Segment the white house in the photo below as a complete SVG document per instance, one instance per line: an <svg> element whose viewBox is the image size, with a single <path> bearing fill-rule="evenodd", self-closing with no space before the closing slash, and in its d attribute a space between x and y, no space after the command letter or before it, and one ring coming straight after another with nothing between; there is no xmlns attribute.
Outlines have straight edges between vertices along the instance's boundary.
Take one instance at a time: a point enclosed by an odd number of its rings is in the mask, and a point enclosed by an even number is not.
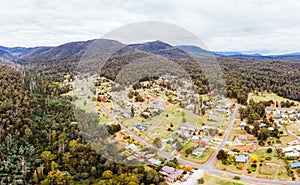
<svg viewBox="0 0 300 185"><path fill-rule="evenodd" d="M235 160L236 162L243 163L247 162L248 158L248 156L242 154L237 156L236 155Z"/></svg>

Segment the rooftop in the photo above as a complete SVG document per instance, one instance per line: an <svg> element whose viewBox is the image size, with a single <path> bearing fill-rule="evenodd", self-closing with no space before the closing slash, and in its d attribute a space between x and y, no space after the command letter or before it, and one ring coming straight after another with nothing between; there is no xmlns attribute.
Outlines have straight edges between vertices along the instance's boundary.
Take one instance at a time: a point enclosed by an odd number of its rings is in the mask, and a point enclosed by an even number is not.
<svg viewBox="0 0 300 185"><path fill-rule="evenodd" d="M290 163L291 168L296 168L300 167L300 162L296 162L294 163Z"/></svg>
<svg viewBox="0 0 300 185"><path fill-rule="evenodd" d="M160 171L165 172L169 174L175 171L176 170L172 167L168 166L163 166Z"/></svg>

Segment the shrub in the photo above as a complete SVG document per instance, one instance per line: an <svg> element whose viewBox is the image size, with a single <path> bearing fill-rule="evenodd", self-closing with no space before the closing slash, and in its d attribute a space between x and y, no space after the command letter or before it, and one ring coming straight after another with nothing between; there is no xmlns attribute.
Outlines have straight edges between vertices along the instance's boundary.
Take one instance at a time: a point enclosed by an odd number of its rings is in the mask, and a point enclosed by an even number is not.
<svg viewBox="0 0 300 185"><path fill-rule="evenodd" d="M234 178L232 179L236 180L240 180L240 177L238 176L234 176Z"/></svg>
<svg viewBox="0 0 300 185"><path fill-rule="evenodd" d="M266 157L266 160L271 160L271 157Z"/></svg>
<svg viewBox="0 0 300 185"><path fill-rule="evenodd" d="M256 168L257 166L257 164L251 164L251 168L252 167Z"/></svg>
<svg viewBox="0 0 300 185"><path fill-rule="evenodd" d="M272 148L268 148L267 151L269 153L271 153L273 151Z"/></svg>
<svg viewBox="0 0 300 185"><path fill-rule="evenodd" d="M170 162L167 163L167 165L171 167L176 168L176 164L175 163L170 161Z"/></svg>
<svg viewBox="0 0 300 185"><path fill-rule="evenodd" d="M243 165L239 165L238 164L237 169L242 170L243 169Z"/></svg>
<svg viewBox="0 0 300 185"><path fill-rule="evenodd" d="M199 179L198 180L198 184L204 184L204 180L203 177Z"/></svg>

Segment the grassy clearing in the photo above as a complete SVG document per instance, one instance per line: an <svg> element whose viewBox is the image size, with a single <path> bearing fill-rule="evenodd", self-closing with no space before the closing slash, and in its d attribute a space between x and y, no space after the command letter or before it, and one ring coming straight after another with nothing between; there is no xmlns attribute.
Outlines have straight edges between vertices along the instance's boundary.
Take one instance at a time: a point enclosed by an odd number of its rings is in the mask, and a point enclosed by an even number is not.
<svg viewBox="0 0 300 185"><path fill-rule="evenodd" d="M284 168L281 169L282 166L283 168L285 164L283 160L279 159L276 157L274 157L275 151L268 153L266 149L259 149L254 152L257 156L257 160L256 164L257 166L255 171L252 171L251 164L255 164L253 162L253 158L250 158L247 165L247 168L251 170L251 171L250 175L247 170L243 173L246 175L254 177L272 179L277 179L277 172L280 172L281 170L281 177L278 174L278 179L279 177L282 178L286 178L286 169ZM259 165L262 164L262 166Z"/></svg>
<svg viewBox="0 0 300 185"><path fill-rule="evenodd" d="M80 108L81 109L86 111L87 113L96 112L98 108L96 107L95 102L91 101L91 99L89 99L86 97L81 97L75 101L75 106Z"/></svg>
<svg viewBox="0 0 300 185"><path fill-rule="evenodd" d="M228 178L215 176L211 175L206 175L208 176L204 176L204 184L207 185L242 185L245 183L240 181L239 181Z"/></svg>
<svg viewBox="0 0 300 185"><path fill-rule="evenodd" d="M231 172L237 174L242 174L243 171L237 168L240 165L244 166L243 165L245 164L241 164L233 163L229 165L224 165L223 166L222 161L218 160L215 165L215 168L221 170Z"/></svg>
<svg viewBox="0 0 300 185"><path fill-rule="evenodd" d="M295 136L289 134L288 136L280 137L281 145L284 147L286 147L288 143L293 141L297 139Z"/></svg>
<svg viewBox="0 0 300 185"><path fill-rule="evenodd" d="M300 135L299 126L297 123L291 123L290 125L286 126L286 130L287 129L295 134L299 136Z"/></svg>
<svg viewBox="0 0 300 185"><path fill-rule="evenodd" d="M253 185L254 182L252 182L241 180L235 180L229 177L225 176L208 175L204 175L204 185ZM265 185L267 184L261 183L256 183L254 184L261 185Z"/></svg>
<svg viewBox="0 0 300 185"><path fill-rule="evenodd" d="M277 166L267 165L262 165L264 166L260 166L259 169L259 173L258 177L263 176L263 177L265 176L270 179L274 179L274 175L275 176L277 172L277 168L278 168Z"/></svg>
<svg viewBox="0 0 300 185"><path fill-rule="evenodd" d="M287 181L291 181L292 178L288 176L288 174L285 167L284 166L280 166L278 172L277 178L278 180Z"/></svg>
<svg viewBox="0 0 300 185"><path fill-rule="evenodd" d="M291 102L295 102L296 104L300 104L300 102L295 101L291 100L290 100L286 98L281 97L274 93L269 93L265 92L263 93L259 92L258 95L256 95L253 93L249 93L248 100L252 99L257 102L262 101L267 101L271 100L281 102L279 101L284 101L289 100Z"/></svg>
<svg viewBox="0 0 300 185"><path fill-rule="evenodd" d="M126 126L133 126L138 122L140 122L149 127L145 134L150 140L154 140L157 137L162 138L166 138L172 135L174 131L179 129L185 122L188 122L193 123L199 126L199 124L198 123L206 121L201 116L193 114L191 111L185 110L178 107L178 105L174 105L167 107L166 111L165 111L159 115L149 119L145 119L140 117L136 117L129 119L124 122ZM171 128L170 132L167 128ZM173 127L170 127L172 123Z"/></svg>
<svg viewBox="0 0 300 185"><path fill-rule="evenodd" d="M228 141L233 141L235 136L238 135L245 135L246 133L246 131L239 128L237 129L233 129L230 134Z"/></svg>

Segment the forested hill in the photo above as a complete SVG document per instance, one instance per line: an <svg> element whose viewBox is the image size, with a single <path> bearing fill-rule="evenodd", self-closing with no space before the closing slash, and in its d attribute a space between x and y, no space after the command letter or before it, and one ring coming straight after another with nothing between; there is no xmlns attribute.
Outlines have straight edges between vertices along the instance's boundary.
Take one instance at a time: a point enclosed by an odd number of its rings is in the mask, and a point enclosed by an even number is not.
<svg viewBox="0 0 300 185"><path fill-rule="evenodd" d="M80 131L74 121L74 113L71 101L71 97L60 95L69 90L68 87L61 87L56 83L51 80L49 75L42 76L40 71L33 70L27 72L25 80L20 73L8 67L1 65L0 68L0 144L0 184L41 184L45 185L56 184L118 184L125 185L129 184L134 185L143 184L164 184L163 180L155 170L138 167L123 166L106 159L98 153L90 149L90 146L81 139ZM92 121L87 119L81 125L91 124ZM35 83L30 85L30 78L35 78Z"/></svg>
<svg viewBox="0 0 300 185"><path fill-rule="evenodd" d="M239 57L217 55L216 58L220 65L223 71L226 83L226 92L228 97L237 98L240 103L245 104L249 92L256 91L262 91L264 90L276 93L280 96L299 101L300 97L299 91L300 87L299 67L300 62L292 62L291 57L298 57L298 55L286 55L289 57L271 57L264 59L257 56L255 59L248 56L239 55ZM190 56L188 52L197 53L202 56L207 56L207 52L203 52L204 50L199 49L194 46L179 46L175 47L161 41L155 41L146 43L129 45L129 49L118 52L111 56L105 65L104 75L113 79L124 66L130 64L134 59L141 58L152 55L157 55L162 56L174 61L189 73L198 87L198 93L203 94L208 93L210 89L207 79L203 73L201 73L201 69ZM67 43L57 47L43 49L46 51L33 53L25 55L19 54L21 57L16 62L22 64L26 64L31 67L42 67L45 73L59 73L54 78L58 82L58 76L62 77L67 72L72 73L76 70L76 66L82 57L92 43L97 40L89 40L91 41ZM107 45L114 45L118 41L104 40ZM3 55L10 57L6 49ZM283 61L284 58L291 61ZM41 51L41 48L34 50ZM19 49L18 52L24 51Z"/></svg>
<svg viewBox="0 0 300 185"><path fill-rule="evenodd" d="M300 101L300 62L274 61L254 61L254 62L235 60L222 58L218 58L224 72L225 76L227 92L227 96L230 97L237 98L241 103L245 103L247 98L248 93L253 91L262 92L264 91L273 92L280 96L288 98L294 100Z"/></svg>

